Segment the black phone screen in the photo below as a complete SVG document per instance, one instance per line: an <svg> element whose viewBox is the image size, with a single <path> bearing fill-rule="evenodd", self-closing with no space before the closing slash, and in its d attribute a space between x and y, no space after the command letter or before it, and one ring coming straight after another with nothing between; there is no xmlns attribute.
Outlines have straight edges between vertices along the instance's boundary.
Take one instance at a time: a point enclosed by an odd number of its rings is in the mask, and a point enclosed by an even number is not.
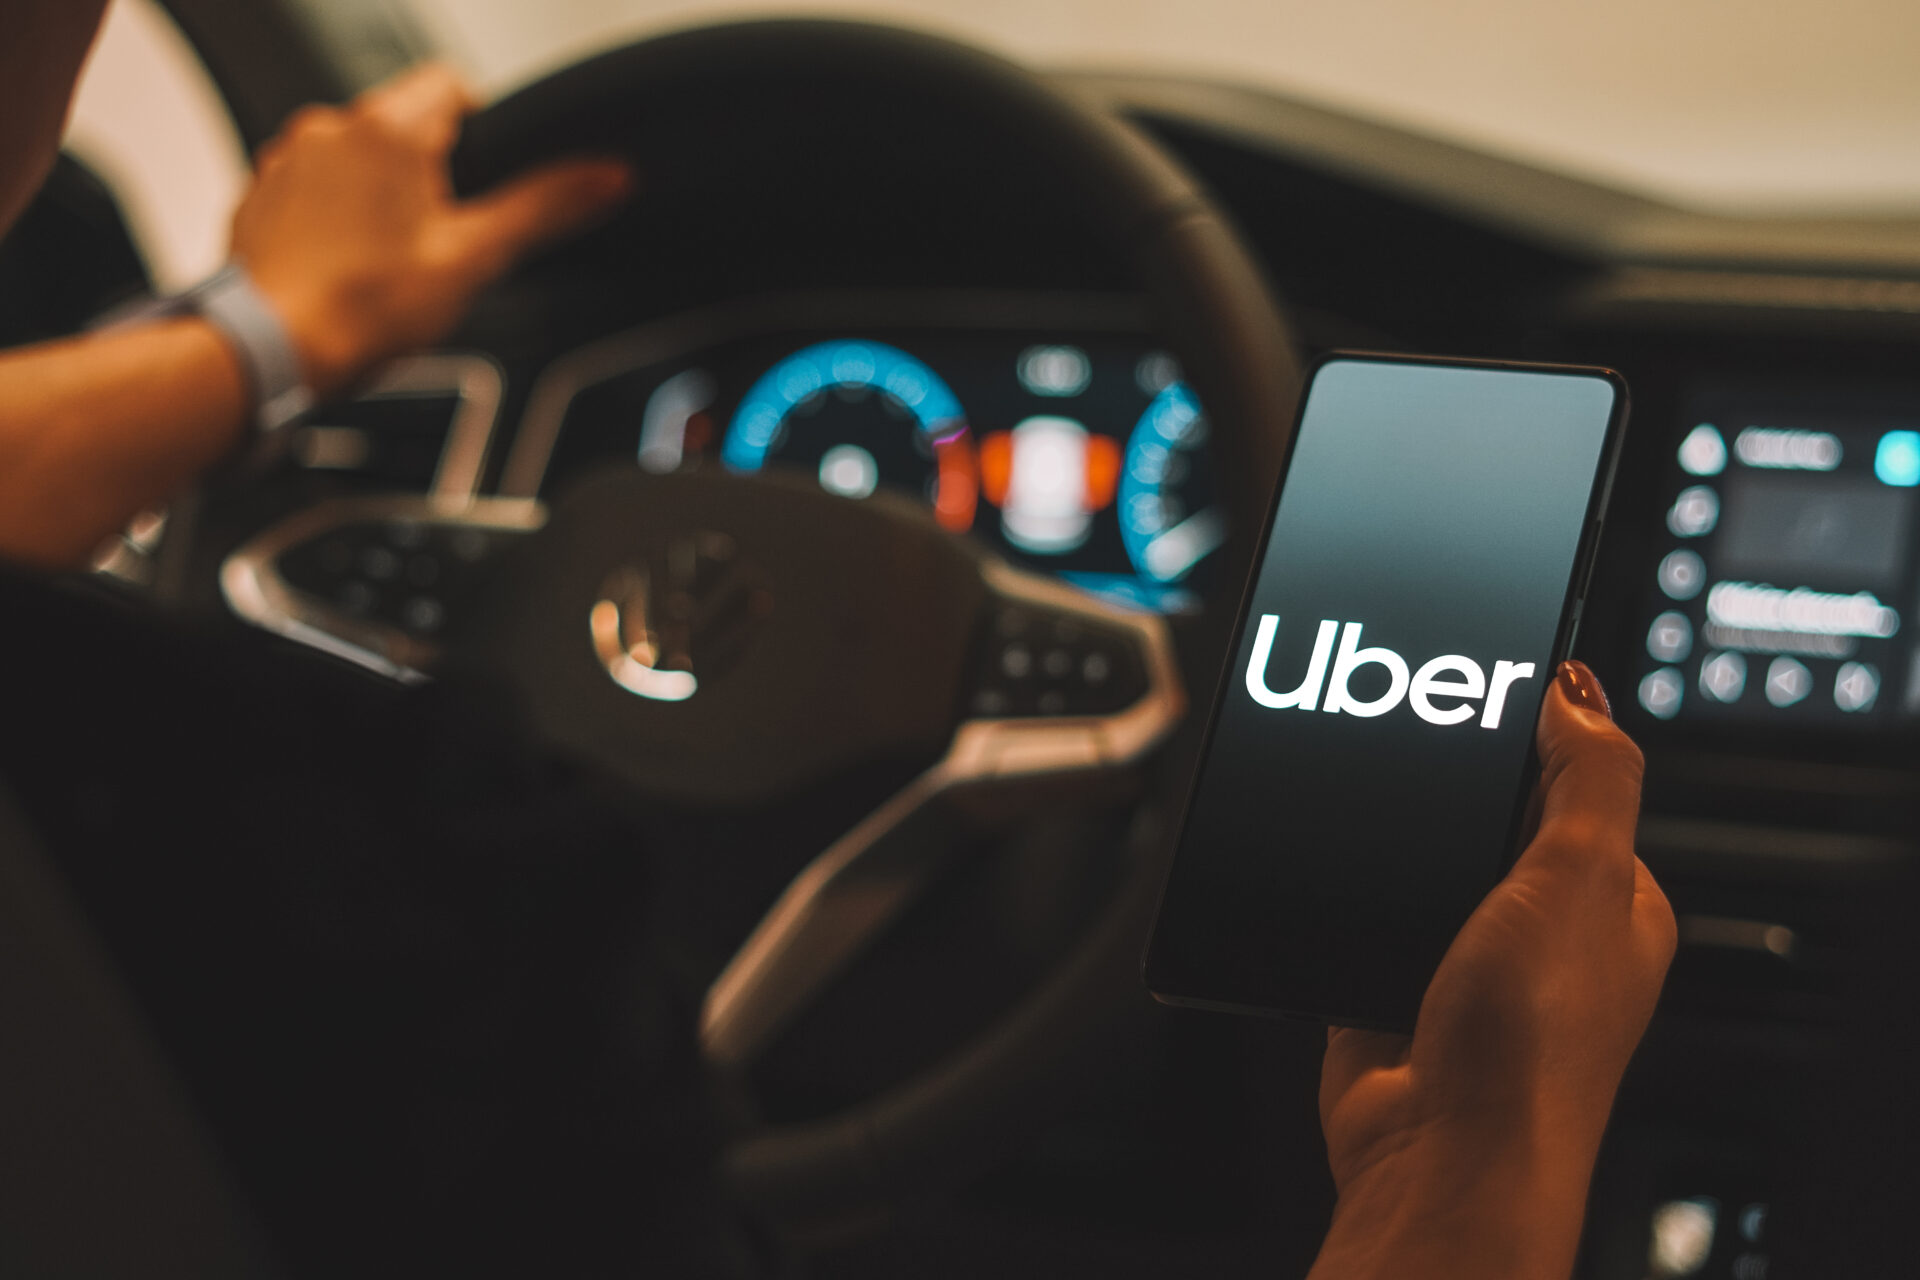
<svg viewBox="0 0 1920 1280"><path fill-rule="evenodd" d="M1625 386L1607 370L1335 356L1320 365L1308 389L1281 489L1258 557L1147 958L1148 984L1161 999L1390 1027L1411 1025L1426 984L1460 926L1510 863L1540 702L1570 641L1625 409Z"/></svg>

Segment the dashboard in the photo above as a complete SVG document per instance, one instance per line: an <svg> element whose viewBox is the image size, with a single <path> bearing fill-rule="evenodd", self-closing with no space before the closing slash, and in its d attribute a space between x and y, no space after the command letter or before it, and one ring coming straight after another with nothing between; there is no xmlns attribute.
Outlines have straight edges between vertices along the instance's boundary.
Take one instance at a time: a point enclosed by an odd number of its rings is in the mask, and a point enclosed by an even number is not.
<svg viewBox="0 0 1920 1280"><path fill-rule="evenodd" d="M1910 723L1920 711L1920 644L1912 632L1920 585L1914 545L1916 496L1920 494L1920 389L1912 385L1778 380L1697 382L1686 394L1670 458L1657 482L1667 503L1661 522L1659 556L1650 576L1644 644L1635 686L1638 703L1652 717L1686 723L1871 731Z"/></svg>
<svg viewBox="0 0 1920 1280"><path fill-rule="evenodd" d="M1767 1162L1810 1108L1806 1044L1840 1023L1859 907L1912 852L1920 721L1920 224L1734 218L1688 212L1252 91L1187 80L1082 76L1076 86L1139 119L1202 177L1264 260L1307 345L1607 364L1626 374L1634 406L1579 645L1649 760L1639 847L1679 913L1682 947L1596 1186L1591 1275L1644 1276L1649 1232L1679 1222L1713 1250L1700 1275L1760 1275L1765 1202L1781 1189ZM1206 423L1123 273L1087 254L1070 215L1038 202L961 139L919 133L883 183L856 186L829 154L796 161L780 199L819 216L783 240L735 186L718 185L692 216L661 203L486 297L455 355L406 362L356 401L327 408L297 433L286 468L176 511L148 573L158 595L187 608L404 653L434 640L486 538L513 539L596 468L794 470L851 500L885 487L917 497L942 524L1019 563L1128 604L1182 615L1207 596L1219 525ZM1247 1191L1231 1162L1155 1160L1192 1203L1291 1203L1294 1182ZM1271 1077L1198 1056L1187 1097L1222 1097L1236 1121L1270 1107ZM360 522L277 561L269 534L324 503L367 502ZM248 554L282 592L234 600L218 584ZM440 534L420 515L483 505L499 514L487 530ZM1163 1097L1168 1132L1206 1128Z"/></svg>
<svg viewBox="0 0 1920 1280"><path fill-rule="evenodd" d="M1206 419L1173 357L1141 330L1091 324L1102 312L1087 304L1078 322L1042 327L1018 298L1001 299L1006 324L981 316L937 322L938 301L920 297L916 322L879 303L836 311L830 298L793 298L760 304L714 323L683 316L610 337L558 358L540 377L502 472L502 495L553 501L584 474L613 463L660 473L715 466L740 475L777 469L806 473L826 491L857 500L882 487L922 499L941 525L1015 561L1122 604L1171 614L1197 610L1212 554L1227 533L1213 488Z"/></svg>

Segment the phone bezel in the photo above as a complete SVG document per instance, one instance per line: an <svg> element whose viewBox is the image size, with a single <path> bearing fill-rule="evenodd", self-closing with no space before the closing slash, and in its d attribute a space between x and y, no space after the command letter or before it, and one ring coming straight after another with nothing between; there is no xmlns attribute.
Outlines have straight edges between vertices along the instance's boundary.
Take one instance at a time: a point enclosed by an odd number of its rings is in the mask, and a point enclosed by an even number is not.
<svg viewBox="0 0 1920 1280"><path fill-rule="evenodd" d="M1314 384L1327 366L1338 363L1392 364L1548 374L1602 379L1612 387L1614 395L1578 544L1562 601L1548 667L1553 671L1569 656L1577 635L1613 487L1630 407L1629 388L1623 375L1610 367L1341 349L1321 353L1311 360L1247 570L1221 670L1179 817L1141 962L1143 983L1156 1001L1172 1006L1394 1031L1411 1031L1413 1019L1332 1013L1273 1004L1250 1004L1169 990L1153 964L1166 892L1187 831L1198 786L1210 759L1222 707L1237 675L1234 657L1239 650ZM1502 876L1518 856L1520 831L1538 766L1537 749L1530 743L1517 783L1501 867Z"/></svg>

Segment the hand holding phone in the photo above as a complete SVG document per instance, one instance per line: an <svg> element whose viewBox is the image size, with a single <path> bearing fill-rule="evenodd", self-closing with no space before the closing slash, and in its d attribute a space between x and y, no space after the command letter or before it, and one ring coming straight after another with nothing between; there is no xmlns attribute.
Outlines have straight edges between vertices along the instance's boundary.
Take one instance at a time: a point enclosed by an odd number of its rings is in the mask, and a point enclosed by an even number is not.
<svg viewBox="0 0 1920 1280"><path fill-rule="evenodd" d="M1597 684L1581 665L1569 662L1542 707L1537 736L1542 769L1540 826L1508 876L1487 897L1455 939L1426 993L1413 1037L1351 1028L1330 1030L1319 1107L1340 1204L1314 1276L1417 1275L1438 1278L1568 1275L1572 1267L1591 1170L1618 1083L1652 1013L1675 943L1674 914L1632 847L1640 786L1640 753L1609 719Z"/></svg>
<svg viewBox="0 0 1920 1280"><path fill-rule="evenodd" d="M1253 570L1146 962L1147 985L1167 1002L1407 1030L1454 935L1511 863L1533 768L1533 727L1549 681L1572 644L1624 421L1625 385L1609 370L1335 354L1316 368Z"/></svg>

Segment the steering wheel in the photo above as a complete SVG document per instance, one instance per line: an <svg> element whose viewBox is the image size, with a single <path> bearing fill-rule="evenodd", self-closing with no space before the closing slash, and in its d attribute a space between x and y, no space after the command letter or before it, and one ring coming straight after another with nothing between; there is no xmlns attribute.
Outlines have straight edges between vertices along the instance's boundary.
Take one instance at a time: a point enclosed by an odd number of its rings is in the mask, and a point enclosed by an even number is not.
<svg viewBox="0 0 1920 1280"><path fill-rule="evenodd" d="M661 477L628 467L592 476L554 506L485 498L457 511L420 511L428 536L514 540L446 635L445 654L513 683L547 736L617 772L657 803L682 810L772 810L872 761L916 761L917 773L800 868L711 984L701 1019L708 1062L736 1081L932 883L964 831L1018 820L1164 759L1189 700L1164 620L1109 605L1009 565L941 528L922 507L882 493L854 502L793 480L698 471ZM476 192L537 160L577 151L631 155L644 176L643 201L672 202L687 138L722 154L774 120L801 132L881 111L903 122L935 121L989 144L1006 168L1051 186L1087 233L1124 262L1207 412L1230 530L1200 647L1217 651L1290 428L1301 376L1290 332L1249 253L1195 181L1143 134L999 58L931 36L841 21L766 21L689 30L605 53L522 90L473 117L455 157L458 187ZM1122 1009L1144 1003L1136 966L1163 869L1164 839L1126 849L1117 888L1053 969L969 1043L907 1080L825 1117L743 1128L726 1149L725 1170L750 1207L787 1227L844 1222L951 1183L1007 1150L1070 1078L1079 1050ZM393 514L350 505L298 518L228 563L224 586L237 604L287 590L269 570L327 531ZM1016 674L1043 651L1071 678L1031 694ZM405 675L442 658L392 642L382 652ZM380 642L308 616L299 625L365 649Z"/></svg>

